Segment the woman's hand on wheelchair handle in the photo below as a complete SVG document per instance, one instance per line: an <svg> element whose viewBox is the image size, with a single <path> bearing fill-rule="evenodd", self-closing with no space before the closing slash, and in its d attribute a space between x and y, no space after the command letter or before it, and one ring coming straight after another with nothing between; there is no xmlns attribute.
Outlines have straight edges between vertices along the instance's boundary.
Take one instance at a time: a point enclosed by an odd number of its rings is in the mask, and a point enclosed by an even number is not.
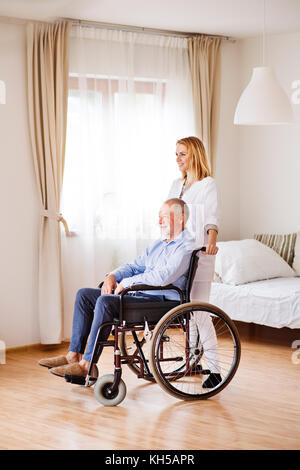
<svg viewBox="0 0 300 470"><path fill-rule="evenodd" d="M217 242L218 231L214 229L209 229L208 232L208 241L206 245L206 250L204 253L208 255L216 255L218 251L218 248L216 244Z"/></svg>
<svg viewBox="0 0 300 470"><path fill-rule="evenodd" d="M214 244L207 244L206 246L206 250L202 253L209 255L216 255L218 251L219 248Z"/></svg>

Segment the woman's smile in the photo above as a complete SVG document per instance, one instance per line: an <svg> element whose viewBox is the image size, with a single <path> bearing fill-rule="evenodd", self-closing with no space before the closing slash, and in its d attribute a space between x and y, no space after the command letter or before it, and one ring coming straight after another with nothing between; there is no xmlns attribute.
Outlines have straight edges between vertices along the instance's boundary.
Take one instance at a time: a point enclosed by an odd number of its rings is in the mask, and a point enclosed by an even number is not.
<svg viewBox="0 0 300 470"><path fill-rule="evenodd" d="M188 166L189 159L188 150L186 146L182 144L178 144L176 148L176 161L178 165L180 171L187 171L189 164Z"/></svg>

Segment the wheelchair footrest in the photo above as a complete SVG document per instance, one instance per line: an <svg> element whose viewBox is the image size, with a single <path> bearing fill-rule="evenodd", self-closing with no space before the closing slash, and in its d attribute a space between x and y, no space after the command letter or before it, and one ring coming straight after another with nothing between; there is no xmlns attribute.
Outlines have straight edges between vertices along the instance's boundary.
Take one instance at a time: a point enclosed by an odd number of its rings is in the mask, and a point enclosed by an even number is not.
<svg viewBox="0 0 300 470"><path fill-rule="evenodd" d="M66 381L67 382L80 385L85 385L86 379L85 377L81 376L74 375L70 374L65 374L64 377ZM96 382L97 379L93 378L89 378L90 382Z"/></svg>

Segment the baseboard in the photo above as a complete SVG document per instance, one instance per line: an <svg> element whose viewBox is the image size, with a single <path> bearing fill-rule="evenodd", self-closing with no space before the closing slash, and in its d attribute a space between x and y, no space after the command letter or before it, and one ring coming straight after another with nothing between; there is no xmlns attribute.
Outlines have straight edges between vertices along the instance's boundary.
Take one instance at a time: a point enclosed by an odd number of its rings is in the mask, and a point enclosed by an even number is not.
<svg viewBox="0 0 300 470"><path fill-rule="evenodd" d="M294 340L300 339L300 328L292 329L287 327L277 328L272 327L253 323L249 323L238 321L234 321L235 325L236 325L240 335L241 339L245 339L249 341L257 342L268 343L286 346L290 347Z"/></svg>
<svg viewBox="0 0 300 470"><path fill-rule="evenodd" d="M57 347L62 347L66 346L66 347L70 344L70 340L66 339L61 342L62 343L54 344L46 344L38 343L9 348L6 348L6 353L14 352L18 352L34 350L50 351L59 348ZM114 339L114 335L110 335L109 339L111 340Z"/></svg>
<svg viewBox="0 0 300 470"><path fill-rule="evenodd" d="M46 344L38 343L27 345L20 346L16 347L8 348L6 350L7 353L14 352L19 352L31 350L45 350L43 351L57 349L57 347L63 346L69 344L69 341L62 341L61 343L57 344Z"/></svg>

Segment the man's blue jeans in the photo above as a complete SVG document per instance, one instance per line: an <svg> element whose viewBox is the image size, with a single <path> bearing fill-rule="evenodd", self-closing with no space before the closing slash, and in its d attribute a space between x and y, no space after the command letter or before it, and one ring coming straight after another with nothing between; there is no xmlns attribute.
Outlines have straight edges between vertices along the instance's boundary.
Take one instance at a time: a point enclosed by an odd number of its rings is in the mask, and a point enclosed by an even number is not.
<svg viewBox="0 0 300 470"><path fill-rule="evenodd" d="M76 353L84 354L83 359L90 362L92 356L94 345L99 328L104 322L110 322L119 315L120 296L111 294L101 295L101 288L82 288L77 293L74 308L72 335L69 351L78 352ZM163 301L165 297L158 295L149 295L138 291L133 293L129 293L123 297L125 301L136 302ZM109 336L111 330L110 326L102 329L98 339L105 341ZM98 355L94 360L97 362L103 348L101 348ZM87 339L89 338L88 344L86 349Z"/></svg>

